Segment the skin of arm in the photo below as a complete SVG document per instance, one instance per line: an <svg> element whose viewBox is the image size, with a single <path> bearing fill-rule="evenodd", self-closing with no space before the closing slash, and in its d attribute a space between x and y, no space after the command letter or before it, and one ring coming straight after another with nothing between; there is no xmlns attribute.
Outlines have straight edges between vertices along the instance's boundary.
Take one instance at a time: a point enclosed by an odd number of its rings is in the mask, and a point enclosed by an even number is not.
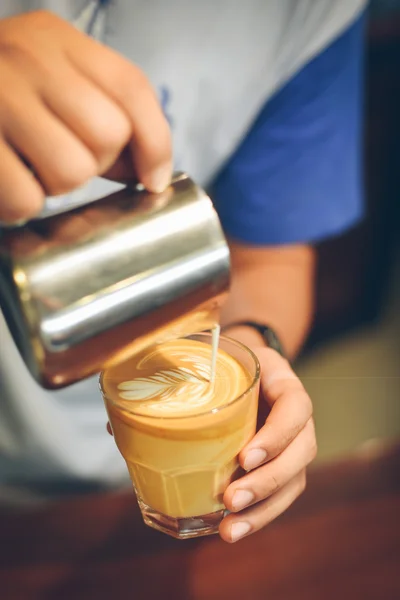
<svg viewBox="0 0 400 600"><path fill-rule="evenodd" d="M229 327L231 323L250 320L271 326L277 333L290 359L295 358L302 346L312 323L314 307L315 251L311 246L301 245L274 247L253 247L230 241L232 268L231 292L221 314L221 325L226 328L227 335L236 338L249 346L258 346L263 344L262 338L255 330L245 327Z"/></svg>

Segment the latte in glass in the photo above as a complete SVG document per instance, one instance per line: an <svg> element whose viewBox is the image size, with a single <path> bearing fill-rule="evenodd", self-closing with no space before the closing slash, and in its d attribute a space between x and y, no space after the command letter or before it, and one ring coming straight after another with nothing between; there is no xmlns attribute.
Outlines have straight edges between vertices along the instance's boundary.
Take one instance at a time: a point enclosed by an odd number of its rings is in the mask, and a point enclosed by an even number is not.
<svg viewBox="0 0 400 600"><path fill-rule="evenodd" d="M127 464L145 522L149 525L180 538L193 537L216 532L224 513L222 497L227 486L240 472L237 457L240 451L255 433L258 398L259 370L257 359L245 346L226 338L220 338L216 361L215 378L211 382L211 334L200 334L187 338L168 341L151 347L123 363L105 370L100 379L106 407L116 443Z"/></svg>

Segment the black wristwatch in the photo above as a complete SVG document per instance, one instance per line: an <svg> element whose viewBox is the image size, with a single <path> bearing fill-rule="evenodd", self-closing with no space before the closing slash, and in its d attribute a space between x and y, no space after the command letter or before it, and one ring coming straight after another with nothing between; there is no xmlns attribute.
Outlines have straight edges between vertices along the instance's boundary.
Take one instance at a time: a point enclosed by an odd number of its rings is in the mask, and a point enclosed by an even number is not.
<svg viewBox="0 0 400 600"><path fill-rule="evenodd" d="M270 327L266 325L251 321L244 321L240 322L231 323L225 328L240 327L249 327L257 331L261 335L265 342L266 346L271 348L277 351L282 357L287 358L287 357L282 344L278 336L274 330Z"/></svg>

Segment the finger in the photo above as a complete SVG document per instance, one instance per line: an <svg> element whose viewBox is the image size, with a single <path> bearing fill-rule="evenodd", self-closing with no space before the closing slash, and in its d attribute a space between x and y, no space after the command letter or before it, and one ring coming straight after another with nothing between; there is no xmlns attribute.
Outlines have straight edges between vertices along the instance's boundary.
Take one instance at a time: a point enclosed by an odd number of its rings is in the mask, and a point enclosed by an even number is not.
<svg viewBox="0 0 400 600"><path fill-rule="evenodd" d="M220 525L219 530L221 538L227 542L232 543L263 528L288 509L291 504L298 498L305 489L306 481L306 475L304 470L292 480L268 499L238 514L230 514L224 518Z"/></svg>
<svg viewBox="0 0 400 600"><path fill-rule="evenodd" d="M16 93L11 100L9 98L2 116L2 127L7 140L33 167L47 193L54 195L64 193L81 186L97 173L97 164L94 156L73 133L40 102L37 97L32 94L21 99ZM26 102L29 106L29 112L24 107Z"/></svg>
<svg viewBox="0 0 400 600"><path fill-rule="evenodd" d="M39 213L42 208L44 201L44 192L40 185L33 175L17 156L13 150L4 140L0 138L0 221L11 224L24 219L28 219Z"/></svg>
<svg viewBox="0 0 400 600"><path fill-rule="evenodd" d="M228 510L235 512L242 510L248 506L255 504L269 497L288 484L290 480L294 478L315 458L316 450L315 434L313 422L311 418L304 428L290 445L276 458L232 483L226 490L224 494L224 503Z"/></svg>
<svg viewBox="0 0 400 600"><path fill-rule="evenodd" d="M289 389L304 389L302 383L292 369L288 361L277 352L270 348L261 348L256 352L260 362L261 372L261 384L267 398L268 403L272 406L279 399L283 392Z"/></svg>
<svg viewBox="0 0 400 600"><path fill-rule="evenodd" d="M127 145L123 150L114 163L104 174L103 176L108 179L120 182L131 184L137 184L139 180L135 170L131 150Z"/></svg>
<svg viewBox="0 0 400 600"><path fill-rule="evenodd" d="M131 148L134 168L140 182L150 191L159 192L166 188L172 176L172 153L171 136L169 126L153 89L141 70L110 49L82 35L74 46L68 50L68 55L75 68L91 80L102 89L121 106L129 118L132 129L132 139Z"/></svg>
<svg viewBox="0 0 400 600"><path fill-rule="evenodd" d="M42 84L41 95L45 103L58 118L67 125L93 154L98 162L98 173L101 174L111 167L131 137L131 124L125 112L108 96L90 81L66 63L62 74L67 85L60 86L48 81Z"/></svg>
<svg viewBox="0 0 400 600"><path fill-rule="evenodd" d="M112 436L113 436L113 434L110 423L108 421L106 427L108 433Z"/></svg>
<svg viewBox="0 0 400 600"><path fill-rule="evenodd" d="M312 403L302 384L290 367L289 363L273 350L266 349L258 353L262 373L261 382L263 394L272 408L264 425L239 455L239 461L242 467L247 471L257 467L264 462L278 456L295 438L303 428L312 415Z"/></svg>

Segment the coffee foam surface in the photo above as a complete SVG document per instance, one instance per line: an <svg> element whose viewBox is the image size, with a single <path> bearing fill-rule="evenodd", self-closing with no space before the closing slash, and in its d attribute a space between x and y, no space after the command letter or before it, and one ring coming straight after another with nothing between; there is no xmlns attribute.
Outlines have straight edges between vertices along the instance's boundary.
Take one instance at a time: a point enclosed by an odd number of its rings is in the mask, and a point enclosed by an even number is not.
<svg viewBox="0 0 400 600"><path fill-rule="evenodd" d="M103 384L106 395L116 404L127 411L143 415L165 417L184 416L208 410L212 410L230 402L247 390L250 384L250 374L238 361L223 350L218 348L215 381L211 384L211 346L200 341L185 339L179 339L158 344L121 364L110 368L104 373Z"/></svg>

